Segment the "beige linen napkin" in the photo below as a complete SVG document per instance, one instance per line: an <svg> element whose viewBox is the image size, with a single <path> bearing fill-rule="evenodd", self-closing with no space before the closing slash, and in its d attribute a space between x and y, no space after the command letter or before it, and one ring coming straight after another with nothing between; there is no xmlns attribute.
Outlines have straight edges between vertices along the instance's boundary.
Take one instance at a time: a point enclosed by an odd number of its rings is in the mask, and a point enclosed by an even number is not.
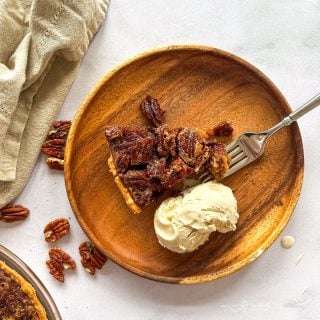
<svg viewBox="0 0 320 320"><path fill-rule="evenodd" d="M51 123L55 118L76 75L82 57L88 46L90 41L104 19L109 0L0 0L0 208L15 198L21 191L25 185L31 173L36 161L43 141Z"/></svg>

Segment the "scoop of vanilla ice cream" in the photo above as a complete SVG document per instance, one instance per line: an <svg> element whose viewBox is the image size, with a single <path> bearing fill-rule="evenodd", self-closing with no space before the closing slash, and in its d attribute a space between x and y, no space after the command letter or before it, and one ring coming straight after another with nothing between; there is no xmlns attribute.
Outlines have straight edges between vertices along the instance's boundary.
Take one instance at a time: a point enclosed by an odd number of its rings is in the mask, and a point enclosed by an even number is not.
<svg viewBox="0 0 320 320"><path fill-rule="evenodd" d="M211 181L186 190L181 195L164 200L154 214L154 226L157 237L160 244L170 250L179 253L191 252L207 241L211 232L218 231L223 233L236 230L236 225L239 216L237 210L237 202L231 189L220 183Z"/></svg>

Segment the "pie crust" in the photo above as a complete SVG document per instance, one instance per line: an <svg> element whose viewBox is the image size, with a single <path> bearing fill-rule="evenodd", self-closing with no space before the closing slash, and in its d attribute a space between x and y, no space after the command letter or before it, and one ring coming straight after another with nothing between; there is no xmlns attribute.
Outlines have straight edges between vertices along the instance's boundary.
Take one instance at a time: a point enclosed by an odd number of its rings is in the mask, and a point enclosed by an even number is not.
<svg viewBox="0 0 320 320"><path fill-rule="evenodd" d="M0 285L2 285L2 288L0 288L0 299L1 297L1 290L7 290L4 288L5 284L2 284L1 280L4 281L7 276L11 279L10 283L6 282L9 287L9 292L12 291L12 294L17 294L17 293L22 295L22 299L19 304L19 307L17 304L15 311L18 314L13 314L7 308L6 310L6 305L3 306L4 301L0 301L0 318L3 320L17 320L21 319L40 320L47 320L46 312L43 306L39 300L34 289L31 284L15 271L9 267L6 263L0 260L0 271L2 271L0 274ZM23 305L26 309L26 305L31 301L31 308L37 313L27 317L18 315L21 314L21 309L19 310L17 309ZM12 288L12 284L16 283L19 287ZM12 304L10 308L12 310Z"/></svg>

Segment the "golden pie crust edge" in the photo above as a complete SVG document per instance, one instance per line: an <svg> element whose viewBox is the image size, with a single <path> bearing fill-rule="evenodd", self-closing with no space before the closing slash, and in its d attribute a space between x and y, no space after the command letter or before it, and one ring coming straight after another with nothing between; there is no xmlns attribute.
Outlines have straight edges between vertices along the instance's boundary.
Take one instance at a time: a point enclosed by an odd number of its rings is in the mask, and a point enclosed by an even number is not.
<svg viewBox="0 0 320 320"><path fill-rule="evenodd" d="M46 312L43 306L40 302L36 294L35 290L29 282L28 282L20 275L15 271L8 266L4 262L0 260L0 269L1 269L7 274L16 282L17 282L21 289L29 298L33 304L35 308L40 319L41 320L46 320L48 319L46 313Z"/></svg>
<svg viewBox="0 0 320 320"><path fill-rule="evenodd" d="M108 164L110 171L113 175L114 176L114 180L118 188L122 194L128 206L132 211L133 213L137 214L142 212L142 209L136 204L127 188L125 186L122 182L120 178L118 177L117 173L112 156L110 156L108 160Z"/></svg>

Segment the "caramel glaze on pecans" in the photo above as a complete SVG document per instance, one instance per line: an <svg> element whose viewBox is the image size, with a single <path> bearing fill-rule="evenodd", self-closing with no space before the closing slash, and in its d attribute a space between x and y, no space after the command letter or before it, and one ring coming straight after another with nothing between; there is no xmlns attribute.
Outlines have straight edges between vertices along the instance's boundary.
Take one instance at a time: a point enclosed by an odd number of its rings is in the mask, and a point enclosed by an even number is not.
<svg viewBox="0 0 320 320"><path fill-rule="evenodd" d="M150 96L147 96L142 102L140 106L140 110L151 123L155 126L160 126L162 123L162 118L165 112L165 111L161 109L159 102L154 98Z"/></svg>
<svg viewBox="0 0 320 320"><path fill-rule="evenodd" d="M147 96L140 105L141 113L158 128L147 126L108 126L105 131L107 141L112 157L113 164L121 181L135 203L135 208L131 208L133 212L137 212L136 207L144 208L156 200L159 195L167 189L181 182L195 171L209 169L215 179L219 179L227 172L229 159L226 153L225 146L218 141L221 136L231 139L233 129L228 121L223 122L211 129L206 130L192 129L185 127L172 128L167 125L162 125L162 117L164 113L155 97ZM127 193L123 194L128 203Z"/></svg>

